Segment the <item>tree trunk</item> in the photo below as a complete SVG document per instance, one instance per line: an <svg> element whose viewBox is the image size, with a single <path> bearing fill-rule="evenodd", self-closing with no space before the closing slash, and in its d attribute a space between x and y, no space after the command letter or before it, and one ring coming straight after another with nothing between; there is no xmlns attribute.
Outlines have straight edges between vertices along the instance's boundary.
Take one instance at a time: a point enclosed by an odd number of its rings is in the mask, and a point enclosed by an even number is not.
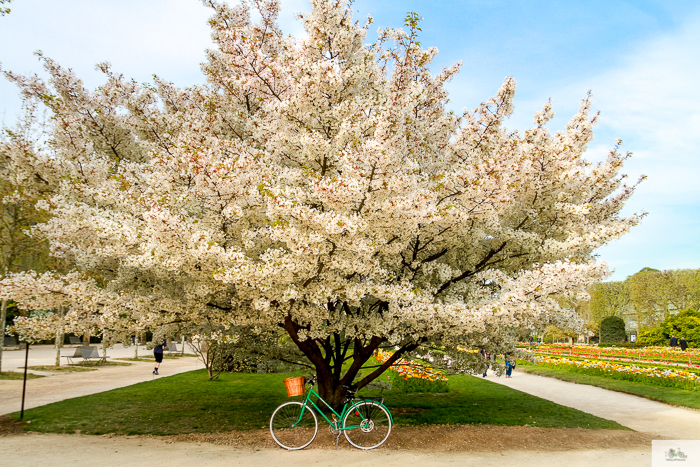
<svg viewBox="0 0 700 467"><path fill-rule="evenodd" d="M63 341L64 335L61 327L60 327L56 334L55 345L56 350L55 363L55 367L60 367L61 363L61 349L63 345ZM63 306L59 306L59 318L63 318L64 314L64 310Z"/></svg>
<svg viewBox="0 0 700 467"><path fill-rule="evenodd" d="M89 346L90 344L90 337L91 337L89 332L86 332L83 337L83 343L85 346Z"/></svg>
<svg viewBox="0 0 700 467"><path fill-rule="evenodd" d="M2 358L3 354L2 354L4 342L5 330L5 326L7 311L7 299L3 299L0 308L0 339L2 339L0 342L0 373L2 370Z"/></svg>
<svg viewBox="0 0 700 467"><path fill-rule="evenodd" d="M421 343L408 343L400 346L386 362L368 369L370 373L360 374L364 365L374 354L381 344L387 342L383 337L375 336L368 340L352 339L347 339L336 332L324 339L311 339L301 340L297 332L302 328L288 316L285 320L284 326L292 340L311 362L315 368L318 379L317 392L338 413L342 408L347 396L346 386L359 390L377 378L404 354L417 348ZM345 361L352 362L343 375Z"/></svg>

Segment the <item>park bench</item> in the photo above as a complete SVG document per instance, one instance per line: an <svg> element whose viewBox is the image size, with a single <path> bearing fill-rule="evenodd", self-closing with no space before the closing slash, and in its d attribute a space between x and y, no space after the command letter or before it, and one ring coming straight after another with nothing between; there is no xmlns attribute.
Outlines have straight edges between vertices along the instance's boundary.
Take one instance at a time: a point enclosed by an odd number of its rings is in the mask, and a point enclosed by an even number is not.
<svg viewBox="0 0 700 467"><path fill-rule="evenodd" d="M95 360L97 364L106 363L108 356L100 356L98 350L96 346L84 346L79 348L84 362L89 362Z"/></svg>
<svg viewBox="0 0 700 467"><path fill-rule="evenodd" d="M98 350L96 346L79 346L78 348L77 346L73 355L66 355L62 358L66 358L68 363L72 365L75 364L74 359L82 359L81 362L88 362L94 360L96 360L98 364L103 362L106 363L106 359L110 357L106 356L100 356Z"/></svg>
<svg viewBox="0 0 700 467"><path fill-rule="evenodd" d="M177 345L174 341L167 344L167 352L170 353L178 353L179 351L178 347L177 349Z"/></svg>
<svg viewBox="0 0 700 467"><path fill-rule="evenodd" d="M69 336L69 339L70 345L75 345L80 346L82 345L82 341L80 337L74 336Z"/></svg>
<svg viewBox="0 0 700 467"><path fill-rule="evenodd" d="M76 347L75 352L71 355L64 355L63 358L66 358L68 364L75 364L73 360L73 359L77 358L80 359L82 358L81 347Z"/></svg>

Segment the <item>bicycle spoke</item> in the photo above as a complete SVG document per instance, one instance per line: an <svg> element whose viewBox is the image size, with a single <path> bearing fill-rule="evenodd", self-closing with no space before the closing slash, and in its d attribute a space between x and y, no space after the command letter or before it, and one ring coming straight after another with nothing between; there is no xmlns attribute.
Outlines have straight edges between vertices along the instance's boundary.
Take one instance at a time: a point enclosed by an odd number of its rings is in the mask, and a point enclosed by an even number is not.
<svg viewBox="0 0 700 467"><path fill-rule="evenodd" d="M302 403L298 402L289 402L280 406L273 414L270 423L270 429L273 437L278 444L287 449L300 449L305 447L313 441L317 433L318 425L315 413L308 407L304 408Z"/></svg>
<svg viewBox="0 0 700 467"><path fill-rule="evenodd" d="M347 440L354 446L363 449L372 449L382 444L388 437L391 431L392 424L389 413L385 408L378 404L373 402L361 402L345 416L343 426L346 428L344 434Z"/></svg>

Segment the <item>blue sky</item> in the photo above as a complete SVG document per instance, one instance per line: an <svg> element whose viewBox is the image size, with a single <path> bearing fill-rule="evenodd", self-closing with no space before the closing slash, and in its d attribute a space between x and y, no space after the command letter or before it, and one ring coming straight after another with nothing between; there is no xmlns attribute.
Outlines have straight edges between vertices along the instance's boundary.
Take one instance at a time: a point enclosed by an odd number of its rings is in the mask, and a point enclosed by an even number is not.
<svg viewBox="0 0 700 467"><path fill-rule="evenodd" d="M566 1L468 0L441 2L421 0L359 0L353 4L356 20L374 16L373 34L378 27L400 27L408 10L423 16L421 43L441 50L434 69L462 60L464 69L449 87L453 109L472 108L493 94L507 75L517 79L516 110L507 125L520 131L529 128L533 114L551 97L557 117L549 124L553 131L563 128L588 90L594 91L594 107L602 116L587 157L594 162L605 155L617 137L624 141L623 149L634 153L625 170L633 180L643 173L648 176L626 208L626 213L648 211L645 221L628 235L600 250L600 258L617 271L612 279L620 280L646 266L661 269L700 268L700 150L696 143L700 138L700 6L697 2L658 0L627 1L609 0ZM13 0L9 16L0 17L0 62L3 68L22 73L43 73L33 52L39 50L76 71L90 88L100 85L101 76L93 67L100 61L111 61L114 70L140 81L149 81L153 73L184 86L204 81L198 67L211 43L207 23L209 11L194 0ZM21 105L15 88L0 80L0 120L11 125ZM287 34L303 33L293 14L311 9L306 0L283 0L281 24Z"/></svg>

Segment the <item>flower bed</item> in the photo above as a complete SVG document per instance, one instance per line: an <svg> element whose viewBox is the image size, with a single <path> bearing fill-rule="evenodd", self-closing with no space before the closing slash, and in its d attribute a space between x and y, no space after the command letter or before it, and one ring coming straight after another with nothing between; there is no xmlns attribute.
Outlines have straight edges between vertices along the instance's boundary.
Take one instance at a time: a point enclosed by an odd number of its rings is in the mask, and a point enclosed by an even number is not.
<svg viewBox="0 0 700 467"><path fill-rule="evenodd" d="M567 370L590 375L609 377L622 380L638 382L660 386L673 387L683 389L697 389L697 382L700 377L695 373L678 369L669 369L650 366L624 365L598 360L577 360L566 358L543 356L537 356L537 365L550 368Z"/></svg>
<svg viewBox="0 0 700 467"><path fill-rule="evenodd" d="M700 368L700 349L689 349L685 351L675 350L664 347L648 347L640 349L609 347L604 348L580 345L555 345L550 344L534 346L529 350L537 355L547 355L581 357L625 361L634 361L650 363L659 363L674 366L687 366L693 368Z"/></svg>
<svg viewBox="0 0 700 467"><path fill-rule="evenodd" d="M443 372L434 369L428 365L412 361L406 361L401 359L394 363L390 368L395 375L392 379L392 384L407 393L424 392L432 392L437 393L448 392L447 379ZM394 354L389 352L378 350L375 356L382 363L388 360Z"/></svg>

